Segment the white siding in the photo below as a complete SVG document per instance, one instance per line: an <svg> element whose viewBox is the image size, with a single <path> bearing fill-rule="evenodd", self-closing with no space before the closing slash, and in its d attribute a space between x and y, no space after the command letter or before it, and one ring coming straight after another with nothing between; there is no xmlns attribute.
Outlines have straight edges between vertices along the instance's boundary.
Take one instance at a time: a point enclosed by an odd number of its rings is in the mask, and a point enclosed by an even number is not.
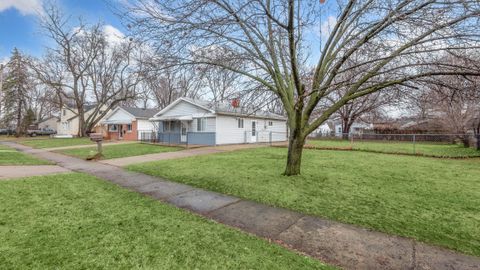
<svg viewBox="0 0 480 270"><path fill-rule="evenodd" d="M137 133L138 139L141 139L141 132L144 131L156 131L156 127L155 126L151 121L147 120L137 120Z"/></svg>
<svg viewBox="0 0 480 270"><path fill-rule="evenodd" d="M206 129L202 132L215 132L216 130L216 118L214 117L208 117L206 121ZM191 123L191 127L189 124L189 131L194 132L198 132L197 129L197 118L194 118L192 122Z"/></svg>
<svg viewBox="0 0 480 270"><path fill-rule="evenodd" d="M71 111L67 109L65 109L66 115L63 115L63 111L64 109L62 109L60 114L61 118L60 122L58 122L57 130L57 134L62 135L72 135L74 136L78 135L79 127L79 118L74 116L76 115ZM92 109L84 113L85 120L87 118L93 113L94 109ZM102 110L106 110L107 109L106 105L102 106ZM97 127L101 126L101 124L97 124L96 128ZM74 118L68 121L66 120L71 118L73 117L74 117ZM99 123L104 120L105 119L100 119Z"/></svg>
<svg viewBox="0 0 480 270"><path fill-rule="evenodd" d="M180 101L180 102L171 108L163 114L160 116L172 116L187 115L200 114L204 113L206 114L210 112L197 106L191 104L185 101Z"/></svg>
<svg viewBox="0 0 480 270"><path fill-rule="evenodd" d="M125 123L129 122L135 119L134 118L133 116L121 109L118 109L111 115L107 118L104 120L111 121L125 121Z"/></svg>
<svg viewBox="0 0 480 270"><path fill-rule="evenodd" d="M273 142L283 141L287 141L287 132L286 121L275 120L261 119L257 119L257 127L258 133L257 138L257 142L270 142L270 135ZM272 126L269 125L269 122L272 122Z"/></svg>
<svg viewBox="0 0 480 270"><path fill-rule="evenodd" d="M52 118L46 120L39 123L38 126L39 129L49 128L55 130L57 130L57 118L52 117Z"/></svg>
<svg viewBox="0 0 480 270"><path fill-rule="evenodd" d="M248 126L246 119L244 121L244 128L238 128L237 117L232 116L228 116L218 115L216 123L217 124L216 129L216 144L226 144L245 143L245 133Z"/></svg>
<svg viewBox="0 0 480 270"><path fill-rule="evenodd" d="M256 118L244 118L244 128L238 128L237 116L230 116L218 115L217 118L216 144L252 143L252 121L256 121L256 131L257 142L270 142L270 132L272 132L272 141L286 141L287 136L286 131L286 121L274 120L268 120ZM267 125L269 121L272 121L272 126Z"/></svg>

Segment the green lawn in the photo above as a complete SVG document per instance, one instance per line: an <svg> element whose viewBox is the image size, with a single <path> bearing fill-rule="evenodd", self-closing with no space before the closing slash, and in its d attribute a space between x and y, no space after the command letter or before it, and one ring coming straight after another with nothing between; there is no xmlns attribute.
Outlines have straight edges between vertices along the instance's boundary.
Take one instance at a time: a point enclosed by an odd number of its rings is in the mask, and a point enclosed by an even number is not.
<svg viewBox="0 0 480 270"><path fill-rule="evenodd" d="M458 160L442 159L397 155L390 155L362 152L317 150L305 150L302 163L302 175L293 177L282 176L287 152L286 148L259 148L247 150L181 159L160 161L129 166L128 169L162 177L187 184L268 204L374 229L380 231L414 238L427 242L458 250L465 253L480 256L480 159Z"/></svg>
<svg viewBox="0 0 480 270"><path fill-rule="evenodd" d="M176 151L184 148L147 144L135 143L133 144L127 144L109 145L103 147L103 159L108 159L124 157L135 156L156 153ZM96 147L88 148L82 148L59 150L57 152L81 158L85 158L93 156L97 153Z"/></svg>
<svg viewBox="0 0 480 270"><path fill-rule="evenodd" d="M45 160L38 159L32 156L19 152L12 148L2 145L0 145L0 165L46 165L51 164L51 163Z"/></svg>
<svg viewBox="0 0 480 270"><path fill-rule="evenodd" d="M276 245L187 212L159 202L84 174L74 173L68 174L28 178L17 180L0 182L0 264L2 269L327 269L327 267L314 259L296 254Z"/></svg>
<svg viewBox="0 0 480 270"><path fill-rule="evenodd" d="M462 145L454 144L428 143L415 143L415 145L411 142L401 142L397 141L393 142L358 141L354 141L353 144L347 140L309 140L307 144L321 148L326 148L330 149L334 148L376 152L391 153L412 154L439 157L480 157L480 151L476 150L473 148L466 148Z"/></svg>
<svg viewBox="0 0 480 270"><path fill-rule="evenodd" d="M88 138L44 138L40 139L29 139L21 141L19 141L19 143L36 148L47 148L62 147L67 146L82 145L95 144Z"/></svg>

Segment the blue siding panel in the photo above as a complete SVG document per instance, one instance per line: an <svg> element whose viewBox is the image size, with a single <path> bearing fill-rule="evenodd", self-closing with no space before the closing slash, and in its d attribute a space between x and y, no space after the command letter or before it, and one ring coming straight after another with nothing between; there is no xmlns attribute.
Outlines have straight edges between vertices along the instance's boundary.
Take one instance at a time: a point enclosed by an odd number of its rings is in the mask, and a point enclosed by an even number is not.
<svg viewBox="0 0 480 270"><path fill-rule="evenodd" d="M160 142L172 144L180 144L180 133L167 133L159 132L158 135L158 141Z"/></svg>
<svg viewBox="0 0 480 270"><path fill-rule="evenodd" d="M187 134L187 138L188 144L208 145L214 145L216 144L215 139L215 132L188 132Z"/></svg>

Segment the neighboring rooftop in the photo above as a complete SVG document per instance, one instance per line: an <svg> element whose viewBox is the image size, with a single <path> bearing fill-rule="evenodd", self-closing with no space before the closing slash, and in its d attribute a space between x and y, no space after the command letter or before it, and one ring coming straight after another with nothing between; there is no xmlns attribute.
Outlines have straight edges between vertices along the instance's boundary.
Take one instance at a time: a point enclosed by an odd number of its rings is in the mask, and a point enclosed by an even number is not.
<svg viewBox="0 0 480 270"><path fill-rule="evenodd" d="M218 114L238 115L245 116L261 117L266 118L286 120L285 116L265 111L258 108L250 107L241 107L235 108L229 103L224 102L220 103L216 103L203 100L187 98L182 98L182 99L206 108L211 110Z"/></svg>
<svg viewBox="0 0 480 270"><path fill-rule="evenodd" d="M147 119L152 117L160 110L156 109L150 109L138 108L121 106L119 107L131 114L136 118L143 118Z"/></svg>

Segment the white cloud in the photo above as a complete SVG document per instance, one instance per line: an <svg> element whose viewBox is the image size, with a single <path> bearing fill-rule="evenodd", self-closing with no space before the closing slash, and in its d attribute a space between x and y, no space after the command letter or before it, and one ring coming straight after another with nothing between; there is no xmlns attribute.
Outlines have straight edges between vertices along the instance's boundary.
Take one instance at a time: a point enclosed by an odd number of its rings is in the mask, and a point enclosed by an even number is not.
<svg viewBox="0 0 480 270"><path fill-rule="evenodd" d="M17 9L22 15L34 15L43 14L42 0L0 0L0 12L4 11L11 8Z"/></svg>
<svg viewBox="0 0 480 270"><path fill-rule="evenodd" d="M105 25L103 29L106 39L110 44L117 44L123 42L125 39L125 35L118 29L111 25Z"/></svg>

